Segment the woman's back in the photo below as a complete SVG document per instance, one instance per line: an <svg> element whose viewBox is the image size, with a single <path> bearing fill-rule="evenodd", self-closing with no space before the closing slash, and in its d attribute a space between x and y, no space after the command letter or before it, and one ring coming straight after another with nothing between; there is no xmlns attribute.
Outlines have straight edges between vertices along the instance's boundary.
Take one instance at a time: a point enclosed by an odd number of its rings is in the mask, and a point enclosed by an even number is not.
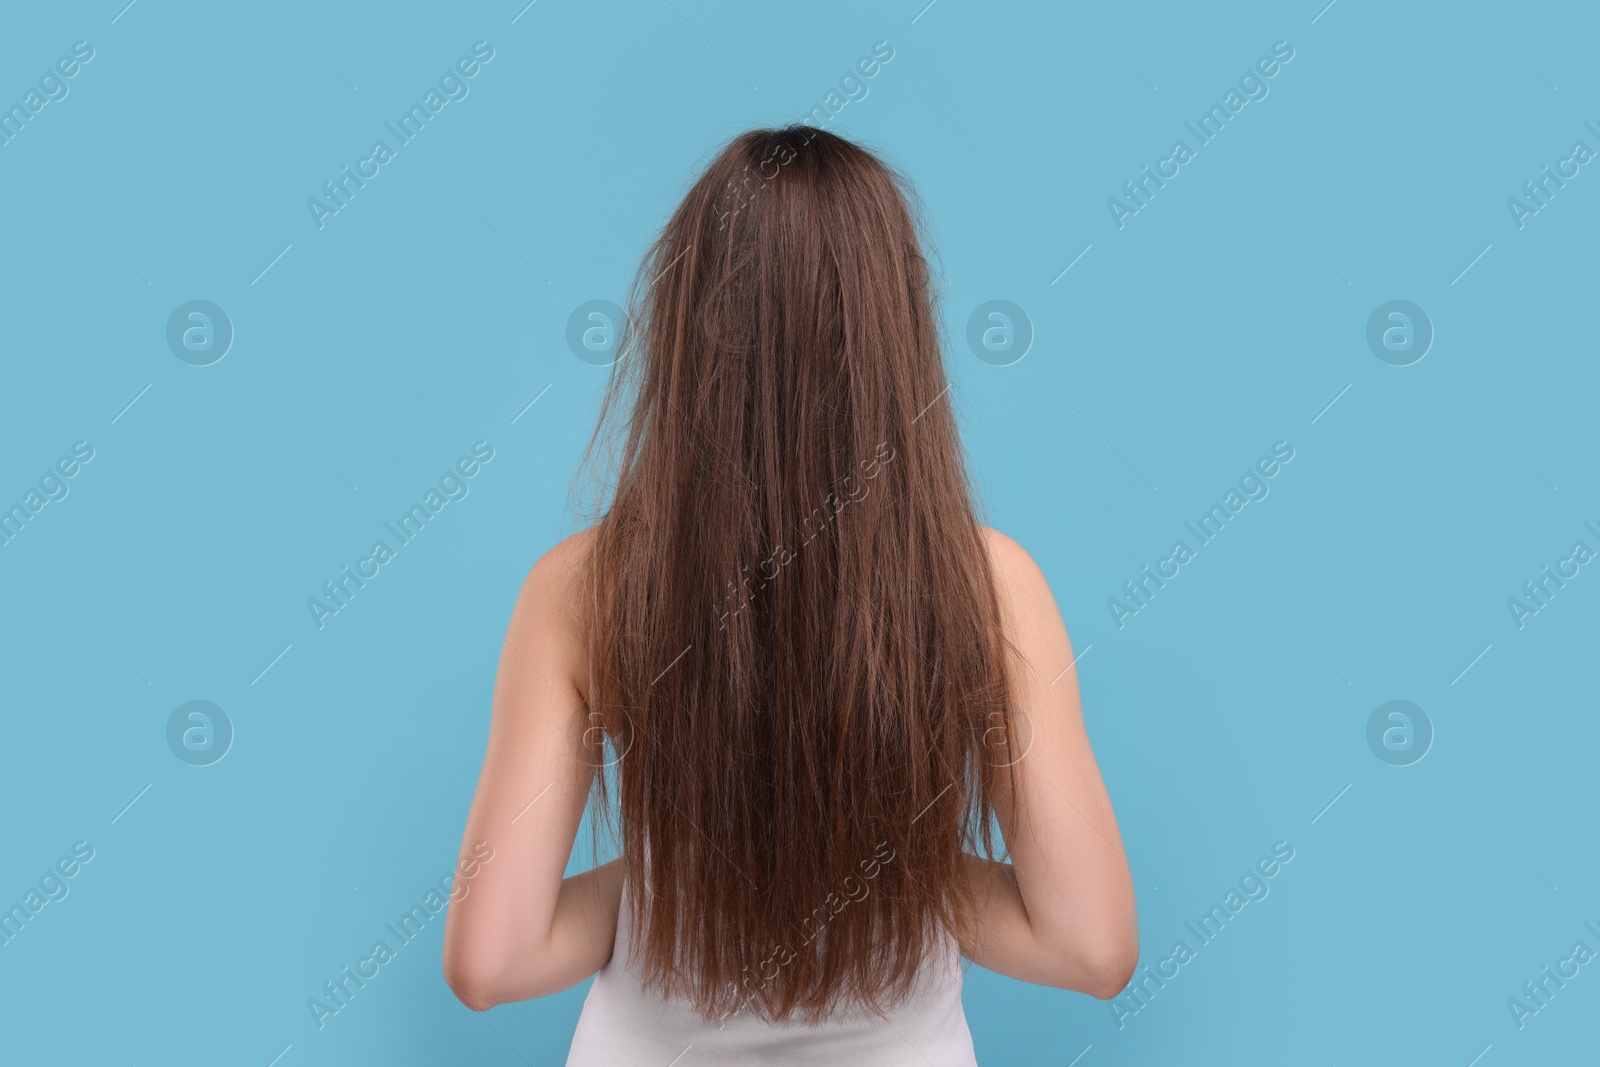
<svg viewBox="0 0 1600 1067"><path fill-rule="evenodd" d="M619 1067L646 1064L668 1067L801 1067L864 1064L887 1067L975 1067L976 1061L961 1001L963 967L955 940L946 938L925 961L912 994L880 1019L855 1010L823 1023L768 1023L745 1011L716 1022L705 1022L687 1002L646 989L625 921L631 888L625 881L614 952L595 979L586 998L568 1056L567 1067Z"/></svg>
<svg viewBox="0 0 1600 1067"><path fill-rule="evenodd" d="M1138 954L1131 876L1079 710L1072 649L1044 575L1020 546L983 525L964 464L928 266L909 201L895 173L868 152L828 132L792 126L735 137L694 184L647 253L589 453L606 499L593 527L558 544L530 570L506 630L483 769L463 842L464 855L489 842L495 857L449 907L444 973L463 1002L477 1009L566 990L599 972L573 1050L573 1063L754 1063L973 1064L960 1001L960 957L1010 977L1111 996L1125 984ZM564 878L589 802L597 829L614 828L621 859Z"/></svg>

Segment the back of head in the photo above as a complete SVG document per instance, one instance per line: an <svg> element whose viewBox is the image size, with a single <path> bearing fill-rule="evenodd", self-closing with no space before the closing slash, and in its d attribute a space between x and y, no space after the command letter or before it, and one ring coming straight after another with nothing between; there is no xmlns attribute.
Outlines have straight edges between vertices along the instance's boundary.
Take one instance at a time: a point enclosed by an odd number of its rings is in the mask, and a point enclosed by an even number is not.
<svg viewBox="0 0 1600 1067"><path fill-rule="evenodd" d="M744 1009L768 1018L821 1018L848 1004L879 1011L905 996L935 938L964 931L972 916L962 851L989 847L991 794L1006 764L986 744L1010 721L998 604L951 409L926 263L901 181L874 155L833 134L803 126L747 132L733 140L694 184L645 258L595 443L614 430L607 479L615 487L596 531L590 569L588 704L616 748L616 798L626 872L633 886L635 932L648 983L688 998L709 1018Z"/></svg>

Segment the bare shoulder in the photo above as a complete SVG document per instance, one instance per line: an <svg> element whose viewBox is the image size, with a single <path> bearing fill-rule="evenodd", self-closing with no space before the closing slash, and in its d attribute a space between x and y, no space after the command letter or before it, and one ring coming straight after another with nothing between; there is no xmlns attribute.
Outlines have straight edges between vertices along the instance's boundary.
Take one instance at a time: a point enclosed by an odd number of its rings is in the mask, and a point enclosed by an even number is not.
<svg viewBox="0 0 1600 1067"><path fill-rule="evenodd" d="M596 534L596 527L588 527L564 538L551 547L533 564L524 581L519 595L516 609L517 613L531 612L537 615L569 615L581 605L582 579L592 552Z"/></svg>
<svg viewBox="0 0 1600 1067"><path fill-rule="evenodd" d="M581 689L580 668L584 660L586 606L583 581L595 541L596 527L589 527L563 538L544 553L531 567L520 589L506 637L520 649L525 641L542 651L541 669L547 674L557 669L577 688Z"/></svg>
<svg viewBox="0 0 1600 1067"><path fill-rule="evenodd" d="M543 554L530 571L530 577L537 574L548 580L569 580L576 577L588 562L599 527L591 526L578 531L562 539Z"/></svg>
<svg viewBox="0 0 1600 1067"><path fill-rule="evenodd" d="M1005 623L1008 638L1026 661L1052 663L1064 656L1071 657L1071 647L1062 617L1044 573L1032 556L1022 545L1004 533L988 527L979 528L991 562L991 568L1006 618Z"/></svg>
<svg viewBox="0 0 1600 1067"><path fill-rule="evenodd" d="M1004 533L991 527L980 526L979 531L989 557L994 575L1003 597L1025 604L1038 598L1041 593L1048 598L1049 590L1042 571L1030 553L1018 542Z"/></svg>
<svg viewBox="0 0 1600 1067"><path fill-rule="evenodd" d="M992 560L999 564L1014 568L1033 565L1032 557L1018 542L1003 532L991 527L980 526L979 531Z"/></svg>

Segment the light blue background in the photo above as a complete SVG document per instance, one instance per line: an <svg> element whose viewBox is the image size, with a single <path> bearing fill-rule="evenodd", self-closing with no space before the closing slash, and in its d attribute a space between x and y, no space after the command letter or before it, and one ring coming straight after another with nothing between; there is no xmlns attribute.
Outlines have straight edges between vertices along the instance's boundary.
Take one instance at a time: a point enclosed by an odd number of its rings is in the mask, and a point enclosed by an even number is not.
<svg viewBox="0 0 1600 1067"><path fill-rule="evenodd" d="M482 751L500 628L527 568L573 526L566 493L605 375L567 350L566 318L584 300L621 298L639 254L715 147L742 128L800 118L880 39L896 53L830 126L880 149L917 183L940 267L953 392L991 521L1028 547L1048 575L1077 647L1086 715L1135 865L1145 963L1153 963L1278 840L1296 857L1122 1029L1105 1002L970 971L966 1009L983 1063L1077 1064L1543 1064L1594 1053L1600 965L1590 964L1519 1031L1505 1003L1600 923L1594 653L1600 578L1588 566L1520 630L1505 603L1600 521L1594 442L1597 166L1589 165L1519 230L1505 203L1600 121L1593 9L1574 3L1108 4L635 2L352 4L98 2L8 9L0 29L0 101L10 104L80 39L96 56L0 153L4 379L0 503L9 506L80 439L96 456L0 553L6 762L0 904L13 903L79 839L96 855L0 954L4 1059L95 1064L561 1063L585 989L476 1016L452 999L439 974L440 917L319 1031L305 1004L452 866ZM496 51L469 87L320 231L304 205L480 39ZM320 632L304 604L480 439L496 458ZM1281 39L1295 59L1122 230L1105 205ZM1106 604L1280 439L1296 458L1120 630ZM229 355L209 368L179 362L163 339L171 311L197 297L222 305L237 330ZM221 704L237 731L226 758L201 769L176 760L163 736L172 709L193 698ZM1397 297L1421 304L1438 332L1426 359L1395 368L1366 348L1368 314ZM1037 335L1024 360L996 368L966 348L967 316L990 298L1023 306ZM1396 697L1425 708L1437 735L1420 763L1390 767L1366 746L1367 716Z"/></svg>

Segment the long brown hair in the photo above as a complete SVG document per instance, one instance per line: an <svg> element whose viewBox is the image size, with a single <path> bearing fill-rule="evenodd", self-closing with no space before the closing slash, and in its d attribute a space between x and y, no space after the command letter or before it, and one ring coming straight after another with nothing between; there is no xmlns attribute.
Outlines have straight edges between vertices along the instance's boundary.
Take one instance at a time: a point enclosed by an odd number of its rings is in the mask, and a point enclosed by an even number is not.
<svg viewBox="0 0 1600 1067"><path fill-rule="evenodd" d="M648 986L686 998L708 1020L746 1009L767 1020L826 1018L849 1004L878 1014L906 996L937 937L970 932L974 907L963 851L992 854L993 792L1015 760L999 603L957 434L924 258L906 184L873 154L838 136L802 125L738 135L697 180L647 253L633 289L628 325L584 465L613 441L604 483L616 487L596 527L588 568L589 714L605 731L591 730L601 811L610 815L606 769L613 766L625 878L636 888L630 915Z"/></svg>

